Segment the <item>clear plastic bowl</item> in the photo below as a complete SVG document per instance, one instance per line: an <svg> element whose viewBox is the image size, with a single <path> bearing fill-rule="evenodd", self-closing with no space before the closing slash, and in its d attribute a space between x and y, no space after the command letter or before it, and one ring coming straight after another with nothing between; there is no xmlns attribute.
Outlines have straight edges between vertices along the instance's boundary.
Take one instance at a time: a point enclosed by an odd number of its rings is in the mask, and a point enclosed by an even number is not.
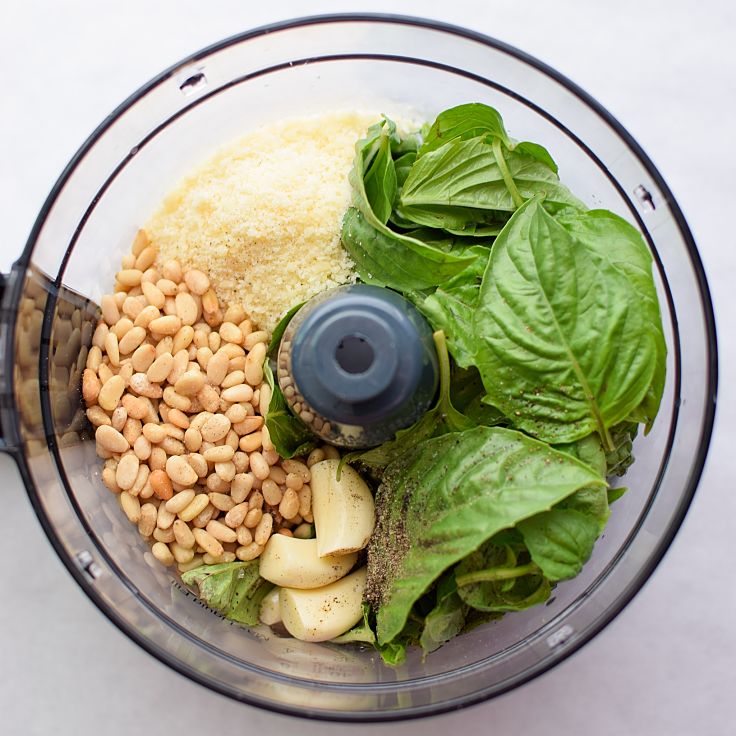
<svg viewBox="0 0 736 736"><path fill-rule="evenodd" d="M549 67L495 39L425 20L386 16L337 16L303 19L258 29L218 43L159 75L120 106L95 131L65 169L39 215L25 251L6 281L0 339L4 364L1 411L4 441L19 465L30 498L49 539L74 578L105 615L138 644L171 667L214 690L255 705L291 714L342 720L385 720L437 713L486 699L524 682L562 660L603 628L638 591L666 551L690 503L704 462L713 421L716 384L716 340L712 310L702 266L684 218L662 178L631 136L592 98ZM278 638L266 630L247 630L211 614L180 586L169 571L154 562L144 542L122 514L116 497L104 489L80 401L78 385L98 303L137 229L176 180L211 151L249 128L285 117L338 108L376 109L431 118L439 110L465 101L482 101L501 110L511 135L540 142L555 154L564 181L590 205L612 209L639 227L654 253L669 355L668 378L661 411L653 433L635 443L636 462L624 480L631 491L615 504L609 526L579 577L559 585L548 605L504 617L454 640L424 660L414 651L400 668L387 668L373 651Z"/></svg>

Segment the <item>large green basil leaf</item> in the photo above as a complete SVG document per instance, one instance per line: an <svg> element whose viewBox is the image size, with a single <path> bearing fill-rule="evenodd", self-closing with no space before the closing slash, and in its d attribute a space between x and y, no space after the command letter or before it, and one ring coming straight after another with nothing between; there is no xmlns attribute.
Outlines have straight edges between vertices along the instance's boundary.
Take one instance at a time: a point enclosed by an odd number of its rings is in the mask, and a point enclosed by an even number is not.
<svg viewBox="0 0 736 736"><path fill-rule="evenodd" d="M480 427L466 431L448 434L422 442L403 454L387 468L377 494L377 525L368 547L368 601L378 606L377 627L379 643L391 641L402 629L413 605L441 573L472 552L495 534L553 506L582 487L606 485L593 470L568 455L554 451L547 445L512 430Z"/></svg>
<svg viewBox="0 0 736 736"><path fill-rule="evenodd" d="M453 371L450 389L450 398L456 409L477 425L488 426L494 426L507 423L505 416L499 410L483 401L485 391L479 374L476 368L472 367L466 369L457 369Z"/></svg>
<svg viewBox="0 0 736 736"><path fill-rule="evenodd" d="M394 217L395 221L405 227L409 225L440 229L452 234L469 237L481 237L488 238L497 236L508 219L510 213L462 206L436 204L438 205L410 206L401 205L397 207Z"/></svg>
<svg viewBox="0 0 736 736"><path fill-rule="evenodd" d="M593 255L620 272L629 280L631 288L636 294L640 307L643 311L656 343L656 356L654 376L650 387L642 403L632 412L631 421L643 422L649 431L659 409L665 381L667 351L663 331L659 303L652 275L652 256L639 231L624 219L607 210L592 210L582 215L571 212L561 214L558 220L579 245L588 249Z"/></svg>
<svg viewBox="0 0 736 736"><path fill-rule="evenodd" d="M459 139L463 140L489 134L500 139L508 147L512 147L512 142L506 132L501 115L492 107L479 103L466 103L445 110L439 114L430 128L417 155L422 156L454 140Z"/></svg>
<svg viewBox="0 0 736 736"><path fill-rule="evenodd" d="M343 244L355 263L360 277L364 282L393 288L402 291L423 290L437 285L451 278L471 264L477 256L472 250L463 255L447 253L409 237L400 235L383 226L379 227L369 222L364 213L355 208L349 208L344 216L341 235Z"/></svg>
<svg viewBox="0 0 736 736"><path fill-rule="evenodd" d="M638 425L630 422L626 422L611 429L611 434L613 446L613 450L605 454L606 475L611 476L623 476L634 461L633 452L633 441L637 435Z"/></svg>
<svg viewBox="0 0 736 736"><path fill-rule="evenodd" d="M572 509L554 508L522 521L517 527L522 534L532 560L541 570L545 577L552 582L575 577L589 558L601 530L597 517ZM604 499L606 491L602 491Z"/></svg>
<svg viewBox="0 0 736 736"><path fill-rule="evenodd" d="M273 584L260 577L258 560L244 562L235 562L201 566L182 574L182 581L187 585L197 585L199 597L209 606L229 619L252 626L259 624L259 611L262 600L273 588Z"/></svg>
<svg viewBox="0 0 736 736"><path fill-rule="evenodd" d="M494 244L474 318L474 333L478 342L477 362L490 403L502 410L515 426L538 438L552 443L571 442L598 431L605 449L613 449L609 428L625 419L641 402L649 389L655 371L657 344L652 325L626 275L583 245L581 236L574 237L545 210L539 198L528 201L515 213Z"/></svg>
<svg viewBox="0 0 736 736"><path fill-rule="evenodd" d="M413 220L421 208L430 214L433 208L441 206L461 217L463 208L511 213L524 201L540 193L545 193L545 207L553 212L568 207L583 209L582 203L561 183L553 170L536 158L525 153L507 149L483 136L467 140L456 140L417 158L404 184L399 198L400 210L406 217L410 212Z"/></svg>

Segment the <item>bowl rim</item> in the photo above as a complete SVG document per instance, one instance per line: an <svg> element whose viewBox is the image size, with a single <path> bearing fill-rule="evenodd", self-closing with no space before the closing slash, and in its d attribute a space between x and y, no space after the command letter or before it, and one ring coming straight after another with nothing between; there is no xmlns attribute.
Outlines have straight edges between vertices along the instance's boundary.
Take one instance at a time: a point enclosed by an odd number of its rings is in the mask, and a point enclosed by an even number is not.
<svg viewBox="0 0 736 736"><path fill-rule="evenodd" d="M642 588L662 559L679 529L692 501L704 468L715 420L718 373L716 326L711 297L703 265L692 235L681 210L665 181L647 154L615 117L581 87L547 64L511 45L488 35L446 22L408 15L381 13L332 13L306 16L270 23L224 38L189 55L160 72L126 98L94 129L65 166L40 209L20 257L14 262L3 300L5 314L14 314L22 295L23 279L38 237L58 196L88 152L120 116L158 85L205 57L234 45L275 32L321 24L366 22L413 26L442 32L483 44L511 56L548 76L573 94L595 113L624 141L662 193L688 251L699 294L707 336L707 386L700 441L681 501L655 551L629 586L604 613L559 655L516 677L492 693L480 691L453 701L396 712L350 712L301 710L298 706L285 706L238 693L209 680L179 660L172 660L166 652L113 613L81 570L68 555L38 496L20 441L19 416L11 407L9 421L2 421L7 435L4 448L15 460L35 513L55 552L77 583L103 615L130 639L165 665L208 689L247 704L282 714L323 721L354 722L402 721L445 713L481 703L515 688L537 677L569 657L602 631L629 603ZM12 362L13 348L6 350L5 361L8 393L14 397ZM10 320L6 334L7 346L14 345L16 321ZM5 420L9 411L3 411Z"/></svg>

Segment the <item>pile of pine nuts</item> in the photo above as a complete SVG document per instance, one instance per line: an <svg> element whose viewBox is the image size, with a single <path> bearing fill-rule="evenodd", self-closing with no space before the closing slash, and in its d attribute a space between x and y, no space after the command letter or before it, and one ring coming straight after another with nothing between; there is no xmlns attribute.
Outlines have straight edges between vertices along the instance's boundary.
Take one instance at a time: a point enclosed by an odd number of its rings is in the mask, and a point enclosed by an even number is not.
<svg viewBox="0 0 736 736"><path fill-rule="evenodd" d="M139 232L116 277L114 293L101 297L102 317L94 333L81 383L89 421L94 427L98 455L105 460L100 477L109 490L117 494L124 514L152 544L151 554L166 566L176 563L182 573L200 565L258 558L272 533L301 536L311 535L311 464L340 454L331 445L316 449L305 459L282 459L273 447L264 419L272 393L263 373L269 334L254 328L241 306L230 306L223 311L205 273L195 269L184 271L178 261L168 261L156 268L157 253L144 231Z"/></svg>

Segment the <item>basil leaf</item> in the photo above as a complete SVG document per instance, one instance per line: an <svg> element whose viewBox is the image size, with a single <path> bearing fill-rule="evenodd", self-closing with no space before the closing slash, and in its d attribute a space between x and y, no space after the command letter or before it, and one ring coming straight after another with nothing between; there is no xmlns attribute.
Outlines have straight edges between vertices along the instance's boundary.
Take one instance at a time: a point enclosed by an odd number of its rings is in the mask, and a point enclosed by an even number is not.
<svg viewBox="0 0 736 736"><path fill-rule="evenodd" d="M532 560L541 570L545 577L552 582L575 577L589 558L600 531L598 520L593 516L571 509L555 508L522 521L517 527L522 534Z"/></svg>
<svg viewBox="0 0 736 736"><path fill-rule="evenodd" d="M516 152L525 154L544 164L556 174L558 173L558 166L544 146L534 143L525 141L516 144L512 147Z"/></svg>
<svg viewBox="0 0 736 736"><path fill-rule="evenodd" d="M416 158L416 152L407 152L395 160L394 163L397 187L401 189L407 177Z"/></svg>
<svg viewBox="0 0 736 736"><path fill-rule="evenodd" d="M355 263L357 271L364 282L394 288L401 291L421 290L440 284L466 268L476 257L475 253L447 254L418 240L391 230L374 210L366 188L365 176L374 160L379 154L384 136L383 122L368 129L367 137L356 144L356 156L349 177L352 188L354 206L348 209L343 219L341 234L343 244ZM375 200L375 189L369 182L369 188ZM385 124L391 129L392 123L386 120Z"/></svg>
<svg viewBox="0 0 736 736"><path fill-rule="evenodd" d="M415 219L421 209L428 217L436 207L443 206L458 217L462 216L462 208L471 208L471 218L477 217L475 210L487 210L495 212L494 217L499 218L503 212L512 213L523 201L540 193L545 193L545 207L551 211L557 211L567 207L584 210L582 203L561 183L553 170L532 156L494 144L486 135L468 140L456 140L417 158L404 184L399 199L399 210Z"/></svg>
<svg viewBox="0 0 736 736"><path fill-rule="evenodd" d="M197 586L200 599L227 618L251 626L258 624L260 604L263 599L273 588L273 584L260 577L258 560L246 562L235 562L201 566L182 574L182 581L187 585Z"/></svg>
<svg viewBox="0 0 736 736"><path fill-rule="evenodd" d="M341 635L330 640L333 643L343 644L360 642L365 643L375 644L376 640L375 634L370 624L369 618L371 610L369 605L365 603L362 606L362 620L348 631Z"/></svg>
<svg viewBox="0 0 736 736"><path fill-rule="evenodd" d="M426 616L419 643L423 650L425 656L435 650L464 630L466 607L457 592L454 576L450 574L440 579L436 589L436 603Z"/></svg>
<svg viewBox="0 0 736 736"><path fill-rule="evenodd" d="M477 362L490 402L502 411L517 428L548 442L571 442L597 431L606 450L613 449L609 428L626 418L641 403L652 381L656 359L656 336L636 292L621 271L595 255L580 236L575 238L542 207L539 197L527 202L515 213L494 244L474 318L474 332L478 341Z"/></svg>
<svg viewBox="0 0 736 736"><path fill-rule="evenodd" d="M524 562L518 564L513 554L507 549L488 542L478 550L470 554L455 567L455 577L458 595L462 601L476 611L496 614L511 611L520 611L546 601L551 593L551 586L534 563Z"/></svg>
<svg viewBox="0 0 736 736"><path fill-rule="evenodd" d="M360 277L364 282L380 286L387 286L400 291L424 290L448 280L471 264L477 256L474 252L455 255L427 245L418 240L393 232L381 223L371 222L361 210L350 207L343 218L341 235L343 244L353 260Z"/></svg>
<svg viewBox="0 0 736 736"><path fill-rule="evenodd" d="M613 476L623 476L634 461L633 452L633 441L637 434L638 428L636 424L627 422L617 426L612 429L611 434L613 446L613 450L605 454L606 475Z"/></svg>
<svg viewBox="0 0 736 736"><path fill-rule="evenodd" d="M501 115L492 107L479 103L467 103L446 110L440 113L430 128L420 149L418 155L422 156L453 140L473 138L485 134L489 134L500 139L507 147L511 147L512 143L506 132Z"/></svg>
<svg viewBox="0 0 736 736"><path fill-rule="evenodd" d="M506 418L498 409L482 401L485 391L479 373L474 367L463 370L454 370L452 378L450 392L451 400L456 409L473 421L476 425L493 426L506 423Z"/></svg>
<svg viewBox="0 0 736 736"><path fill-rule="evenodd" d="M364 185L367 201L377 219L383 224L387 222L392 210L397 191L397 176L394 163L391 155L389 135L384 131L380 136L378 150L364 175Z"/></svg>
<svg viewBox="0 0 736 736"><path fill-rule="evenodd" d="M306 302L302 302L290 308L287 312L280 320L273 331L272 336L267 349L267 355L273 356L278 349L279 345L287 326L296 313Z"/></svg>
<svg viewBox="0 0 736 736"><path fill-rule="evenodd" d="M603 210L592 210L581 216L570 211L559 216L559 222L579 245L588 249L591 254L627 277L631 289L636 295L639 306L643 311L648 328L654 337L656 345L655 370L651 385L642 403L632 414L631 420L646 423L646 433L651 427L659 409L665 381L667 351L663 331L659 303L652 275L652 257L639 231L629 223L611 212Z"/></svg>
<svg viewBox="0 0 736 736"><path fill-rule="evenodd" d="M508 213L469 207L438 204L436 205L413 206L399 205L396 210L394 220L405 224L419 225L424 227L440 229L456 235L474 237L494 237L498 235L508 218Z"/></svg>
<svg viewBox="0 0 736 736"><path fill-rule="evenodd" d="M593 470L576 460L520 433L508 429L479 427L474 429L448 434L419 443L387 468L377 494L377 525L368 547L368 571L367 600L378 607L377 628L379 643L391 641L402 630L412 606L440 574L477 548L499 531L547 509L583 487L606 485Z"/></svg>
<svg viewBox="0 0 736 736"><path fill-rule="evenodd" d="M267 359L264 365L264 376L272 392L271 398L265 419L265 424L269 431L270 438L279 455L286 458L307 454L317 445L316 438L303 421L292 413L279 387L275 383L272 370Z"/></svg>
<svg viewBox="0 0 736 736"><path fill-rule="evenodd" d="M607 496L607 500L609 505L613 504L617 500L623 496L629 489L625 487L615 487L609 489Z"/></svg>

